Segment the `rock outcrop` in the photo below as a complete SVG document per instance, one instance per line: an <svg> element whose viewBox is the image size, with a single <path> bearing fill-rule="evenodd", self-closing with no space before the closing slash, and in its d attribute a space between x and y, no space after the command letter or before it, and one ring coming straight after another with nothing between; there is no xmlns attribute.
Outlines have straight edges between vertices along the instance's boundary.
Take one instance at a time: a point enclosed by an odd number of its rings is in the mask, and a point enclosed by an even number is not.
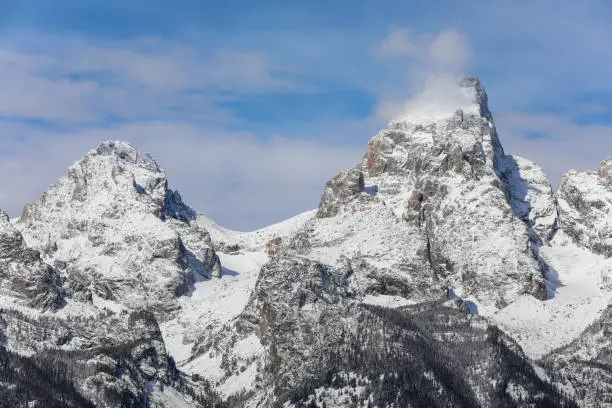
<svg viewBox="0 0 612 408"><path fill-rule="evenodd" d="M45 405L44 401L61 400L63 393L74 399L88 400L89 405L83 402L75 406L120 407L170 406L183 398L174 387L181 387L183 391L188 390L172 358L167 353L161 333L153 314L143 311L116 314L109 311L90 316L71 319L61 319L51 316L29 316L13 310L1 310L0 315L0 341L2 352L17 352L23 356L31 356L19 370L36 374L38 370L48 370L47 374L51 379L49 385L56 389L46 391L56 393L30 406L69 406L73 405ZM17 375L9 380L12 384L8 388L25 388L30 387L39 392L36 388L37 383ZM165 387L180 397L172 401L165 400L163 393ZM4 358L2 370L11 369L11 360ZM21 396L20 404L36 395L31 392ZM188 404L189 398L181 406L198 406L195 402ZM162 400L162 404L155 404L156 400Z"/></svg>
<svg viewBox="0 0 612 408"><path fill-rule="evenodd" d="M363 173L357 169L353 169L342 172L326 183L317 214L320 217L327 217L336 215L342 204L350 200L354 196L364 191L365 187Z"/></svg>
<svg viewBox="0 0 612 408"><path fill-rule="evenodd" d="M502 178L506 184L511 205L516 215L528 225L531 235L538 245L547 244L554 236L559 227L558 205L550 183L540 166L527 159L517 156L507 155L503 172Z"/></svg>

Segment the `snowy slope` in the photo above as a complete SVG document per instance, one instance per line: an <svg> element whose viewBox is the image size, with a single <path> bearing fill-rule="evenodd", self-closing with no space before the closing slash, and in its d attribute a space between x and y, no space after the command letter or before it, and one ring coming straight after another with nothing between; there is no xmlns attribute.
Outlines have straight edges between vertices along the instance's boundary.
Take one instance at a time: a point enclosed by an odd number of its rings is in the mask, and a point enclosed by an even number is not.
<svg viewBox="0 0 612 408"><path fill-rule="evenodd" d="M16 305L29 306L39 309L45 309L55 310L63 306L65 302L64 293L61 287L60 277L56 270L43 262L38 252L27 246L21 233L12 226L7 215L0 208L0 296L16 301Z"/></svg>
<svg viewBox="0 0 612 408"><path fill-rule="evenodd" d="M612 358L612 304L603 313L601 317L592 324L577 338L570 344L551 353L542 359L543 366L547 368L552 381L558 386L563 389L580 403L582 407L593 407L608 408L612 407L612 371L609 364Z"/></svg>
<svg viewBox="0 0 612 408"><path fill-rule="evenodd" d="M555 349L568 344L577 337L593 322L600 316L602 312L612 301L612 289L603 285L603 282L612 278L612 259L595 254L577 246L560 232L551 245L542 248L542 255L553 269L548 283L554 294L552 298L542 302L527 296L522 297L493 316L493 320L519 343L530 357L537 359Z"/></svg>
<svg viewBox="0 0 612 408"><path fill-rule="evenodd" d="M600 168L597 172L593 171L582 172L570 171L564 177L558 192L560 214L564 230L577 244L608 257L612 255L612 158L602 161Z"/></svg>
<svg viewBox="0 0 612 408"><path fill-rule="evenodd" d="M192 348L200 337L212 337L223 327L233 321L243 310L255 285L260 268L267 260L267 255L263 252L252 252L244 254L228 254L218 253L223 266L223 279L201 279L195 283L194 288L190 293L179 298L181 313L175 318L161 324L161 330L170 353L181 367L191 356Z"/></svg>

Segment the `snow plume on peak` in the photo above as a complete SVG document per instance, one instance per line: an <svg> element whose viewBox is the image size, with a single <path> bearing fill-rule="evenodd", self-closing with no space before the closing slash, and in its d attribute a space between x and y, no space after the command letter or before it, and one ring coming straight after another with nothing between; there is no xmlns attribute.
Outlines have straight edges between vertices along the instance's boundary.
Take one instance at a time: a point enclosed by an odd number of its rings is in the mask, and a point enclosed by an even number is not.
<svg viewBox="0 0 612 408"><path fill-rule="evenodd" d="M477 78L471 76L465 77L465 73L469 71L472 53L466 37L453 30L444 31L436 35L415 35L406 29L397 29L390 33L381 43L378 50L378 55L391 61L393 69L400 63L407 74L398 80L407 82L409 99L405 100L406 92L404 88L404 95L384 95L378 109L378 114L385 119L393 121L404 121L418 123L435 121L453 116L458 110L468 114L481 114L479 92L482 87ZM395 89L402 89L401 82Z"/></svg>
<svg viewBox="0 0 612 408"><path fill-rule="evenodd" d="M423 121L443 119L452 116L460 110L465 115L477 115L481 114L481 106L478 91L482 87L477 78L471 76L460 79L450 75L431 75L426 80L423 90L404 103L400 111L395 117L395 121L419 122Z"/></svg>

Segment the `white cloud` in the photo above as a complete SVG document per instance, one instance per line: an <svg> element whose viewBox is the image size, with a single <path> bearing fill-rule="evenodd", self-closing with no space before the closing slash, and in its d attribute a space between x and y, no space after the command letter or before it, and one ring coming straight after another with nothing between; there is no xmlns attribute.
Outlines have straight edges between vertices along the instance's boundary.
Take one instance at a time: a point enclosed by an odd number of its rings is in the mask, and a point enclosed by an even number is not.
<svg viewBox="0 0 612 408"><path fill-rule="evenodd" d="M199 49L189 45L156 39L146 39L103 44L54 37L35 46L14 44L10 48L0 43L0 117L38 119L67 123L74 122L79 123L99 121L109 117L132 119L146 117L165 119L196 115L201 117L204 111L211 112L208 118L216 116L219 110L213 106L222 93L230 95L269 91L282 92L299 90L303 86L293 79L290 72L264 52L226 49Z"/></svg>
<svg viewBox="0 0 612 408"><path fill-rule="evenodd" d="M536 101L563 102L575 111L574 97L584 91L610 91L609 64L587 62L605 59L611 31L603 12L599 26L575 13L567 13L567 20L551 19L551 7L513 6L461 6L474 23L464 27L471 41L453 29L430 35L399 27L379 42L360 26L355 31L338 29L309 32L266 29L250 37L237 30L221 37L195 35L189 44L154 38L99 43L66 37L37 36L29 43L0 44L0 116L42 119L61 125L87 122L89 130L61 134L36 130L33 126L0 120L0 204L16 215L25 201L35 200L71 163L102 139L129 139L150 152L167 168L170 180L196 208L231 226L246 228L263 225L316 205L325 181L341 169L353 164L361 156L372 127L343 123L324 128L313 123L285 126L295 140L279 138L262 141L252 134L228 131L228 124L236 124L233 112L215 105L219 99L253 92L305 90L305 85L293 78L306 78L309 84L327 89L336 86L364 89L378 95L377 118L390 119L419 107L461 104L461 96L449 91L455 77L471 69L471 44L478 50L477 65L489 74L487 82L500 135L507 151L537 160L556 182L568 168L594 168L612 149L608 126L579 126L557 116L498 113L500 109L518 109ZM342 148L329 143L324 136L344 132L349 145ZM103 122L107 116L137 123L108 128ZM529 131L547 134L549 139L524 139ZM607 105L590 107L599 114ZM377 58L371 58L374 43Z"/></svg>
<svg viewBox="0 0 612 408"><path fill-rule="evenodd" d="M336 123L333 131L298 134L293 128L291 138L274 137L263 140L253 133L228 130L239 122L230 110L219 108L218 102L250 93L308 91L295 77L296 67L287 67L265 52L254 49L223 47L207 49L154 38L103 43L51 36L30 42L15 42L10 47L0 42L0 140L0 206L16 216L25 203L37 200L44 191L65 172L67 167L102 140L113 139L129 140L143 150L148 150L167 170L170 182L194 208L231 227L248 229L262 226L317 206L325 182L340 170L353 165L360 159L365 144L340 146L332 143L344 130L356 128L352 123ZM51 127L34 125L31 120L49 122Z"/></svg>
<svg viewBox="0 0 612 408"><path fill-rule="evenodd" d="M43 67L53 63L53 59L37 55L29 55L0 49L0 90L0 115L7 117L17 117L43 119L54 119L63 120L74 117L78 117L82 120L88 120L92 119L92 113L84 101L89 100L98 87L97 82L87 81L72 82L66 79L53 79L41 73Z"/></svg>

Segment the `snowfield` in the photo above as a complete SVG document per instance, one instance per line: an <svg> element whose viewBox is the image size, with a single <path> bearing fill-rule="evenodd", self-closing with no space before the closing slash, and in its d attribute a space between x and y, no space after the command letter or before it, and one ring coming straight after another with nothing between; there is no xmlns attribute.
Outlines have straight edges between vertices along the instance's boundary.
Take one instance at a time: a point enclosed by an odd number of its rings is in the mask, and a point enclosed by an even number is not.
<svg viewBox="0 0 612 408"><path fill-rule="evenodd" d="M553 298L543 301L539 301L530 296L523 296L512 304L492 316L493 320L518 342L530 357L537 359L551 351L569 343L580 335L584 329L596 320L612 300L612 290L602 287L602 280L612 274L612 259L598 255L577 246L560 232L550 246L543 247L541 253L544 259L554 268L547 283Z"/></svg>
<svg viewBox="0 0 612 408"><path fill-rule="evenodd" d="M185 363L191 356L191 350L198 337L204 334L210 336L229 323L240 314L246 305L256 282L259 270L267 260L267 255L262 251L243 254L219 254L223 267L223 276L219 279L200 279L191 293L180 298L181 311L176 318L165 322L160 325L169 352L176 360L179 365Z"/></svg>

